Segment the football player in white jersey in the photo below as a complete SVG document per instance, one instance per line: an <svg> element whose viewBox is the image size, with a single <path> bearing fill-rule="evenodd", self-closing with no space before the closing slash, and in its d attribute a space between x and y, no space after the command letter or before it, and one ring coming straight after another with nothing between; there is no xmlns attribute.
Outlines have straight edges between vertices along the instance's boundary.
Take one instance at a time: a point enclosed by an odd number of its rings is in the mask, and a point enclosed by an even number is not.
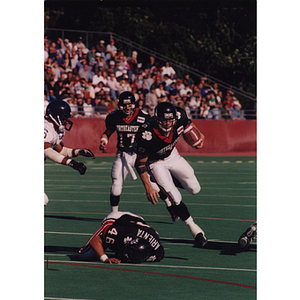
<svg viewBox="0 0 300 300"><path fill-rule="evenodd" d="M69 119L71 116L71 110L69 105L67 102L60 100L56 100L49 103L47 107L44 122L44 153L45 159L47 158L55 162L60 164L67 165L78 171L82 176L86 171L86 167L83 163L70 159L77 156L83 156L88 157L95 158L94 154L88 149L74 149L68 148L63 145L62 140L65 134L65 130L69 131L73 124ZM49 202L47 195L45 193L44 198L44 206Z"/></svg>

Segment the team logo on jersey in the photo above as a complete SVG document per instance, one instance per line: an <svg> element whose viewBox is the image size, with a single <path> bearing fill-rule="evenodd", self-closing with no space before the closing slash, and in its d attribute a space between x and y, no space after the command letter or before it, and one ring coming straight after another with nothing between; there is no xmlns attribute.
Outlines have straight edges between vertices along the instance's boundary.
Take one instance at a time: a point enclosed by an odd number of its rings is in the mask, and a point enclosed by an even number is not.
<svg viewBox="0 0 300 300"><path fill-rule="evenodd" d="M132 239L133 238L128 236L123 239L123 243L126 244L130 242L131 242Z"/></svg>
<svg viewBox="0 0 300 300"><path fill-rule="evenodd" d="M146 122L145 121L145 118L143 117L138 116L137 121L137 122L142 123Z"/></svg>
<svg viewBox="0 0 300 300"><path fill-rule="evenodd" d="M183 125L181 125L177 130L178 135L180 135L183 131L184 127L183 129Z"/></svg>
<svg viewBox="0 0 300 300"><path fill-rule="evenodd" d="M142 133L142 138L148 141L150 141L152 138L152 133L150 131L146 131Z"/></svg>

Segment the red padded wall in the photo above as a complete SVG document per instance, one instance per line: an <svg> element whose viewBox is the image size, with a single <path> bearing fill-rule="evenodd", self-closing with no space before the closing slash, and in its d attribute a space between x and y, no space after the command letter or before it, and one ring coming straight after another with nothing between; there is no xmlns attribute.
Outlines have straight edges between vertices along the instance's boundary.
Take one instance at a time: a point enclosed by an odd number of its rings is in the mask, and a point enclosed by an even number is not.
<svg viewBox="0 0 300 300"><path fill-rule="evenodd" d="M256 155L256 142L257 138L256 131L256 121L246 121L242 120L236 121L232 121L196 120L192 120L205 136L205 143L202 149L196 150L191 147L184 142L183 138L180 139L177 145L178 151L182 154L193 154L198 155L209 154L213 155L217 154L223 155L251 153L251 155ZM100 138L105 129L105 121L101 119L72 119L74 124L70 132L66 132L63 142L65 146L73 148L87 148L94 152L95 156L108 155L114 155L116 151L116 132L111 136L105 154L104 154L99 150Z"/></svg>

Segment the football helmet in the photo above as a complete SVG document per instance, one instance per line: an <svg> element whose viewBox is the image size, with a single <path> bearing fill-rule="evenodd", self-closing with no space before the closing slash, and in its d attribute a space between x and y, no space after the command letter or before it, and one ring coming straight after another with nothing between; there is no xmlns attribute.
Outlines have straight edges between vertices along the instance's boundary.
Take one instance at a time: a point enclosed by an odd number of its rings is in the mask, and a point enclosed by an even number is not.
<svg viewBox="0 0 300 300"><path fill-rule="evenodd" d="M142 238L135 238L125 245L124 250L124 255L125 259L127 262L136 263L140 263L147 260L150 256L152 252L152 248L149 242L149 241L146 240Z"/></svg>
<svg viewBox="0 0 300 300"><path fill-rule="evenodd" d="M68 103L64 101L60 100L55 100L51 102L47 105L45 117L49 119L57 126L59 131L61 132L65 129L69 132L73 124L73 122L67 119L72 117L70 107Z"/></svg>
<svg viewBox="0 0 300 300"><path fill-rule="evenodd" d="M135 98L132 92L126 91L125 91L120 94L119 99L118 106L121 111L127 115L130 115L134 109L135 107ZM127 108L127 104L131 104L131 108L129 109Z"/></svg>
<svg viewBox="0 0 300 300"><path fill-rule="evenodd" d="M177 120L177 112L175 107L172 103L168 102L161 102L156 106L154 114L157 120L160 129L164 131L164 132L168 132L171 131Z"/></svg>

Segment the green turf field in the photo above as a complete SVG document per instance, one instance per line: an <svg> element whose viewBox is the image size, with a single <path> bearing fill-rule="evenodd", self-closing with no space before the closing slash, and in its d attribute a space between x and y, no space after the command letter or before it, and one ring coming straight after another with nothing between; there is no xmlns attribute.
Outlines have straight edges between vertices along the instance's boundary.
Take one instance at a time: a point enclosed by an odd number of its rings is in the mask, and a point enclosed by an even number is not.
<svg viewBox="0 0 300 300"><path fill-rule="evenodd" d="M192 237L182 221L172 222L163 202L155 206L148 202L140 178L132 182L128 177L124 185L119 207L120 211L130 211L144 217L147 223L159 232L165 251L165 258L158 263L144 263L136 265L124 264L110 265L99 262L83 262L77 260L76 255L78 250L100 226L101 220L110 212L109 195L111 182L110 173L114 157L98 157L94 160L86 158L79 158L88 168L86 174L82 176L73 169L47 161L45 165L45 191L49 198L49 202L45 209L45 266L44 270L45 280L44 291L45 299L168 299L242 299L256 299L257 274L256 257L256 239L247 252L241 252L237 245L238 238L256 219L256 157L213 157L187 156L186 158L193 168L202 188L199 194L193 196L182 190L183 199L195 221L204 231L209 241L204 249L194 247Z"/></svg>

